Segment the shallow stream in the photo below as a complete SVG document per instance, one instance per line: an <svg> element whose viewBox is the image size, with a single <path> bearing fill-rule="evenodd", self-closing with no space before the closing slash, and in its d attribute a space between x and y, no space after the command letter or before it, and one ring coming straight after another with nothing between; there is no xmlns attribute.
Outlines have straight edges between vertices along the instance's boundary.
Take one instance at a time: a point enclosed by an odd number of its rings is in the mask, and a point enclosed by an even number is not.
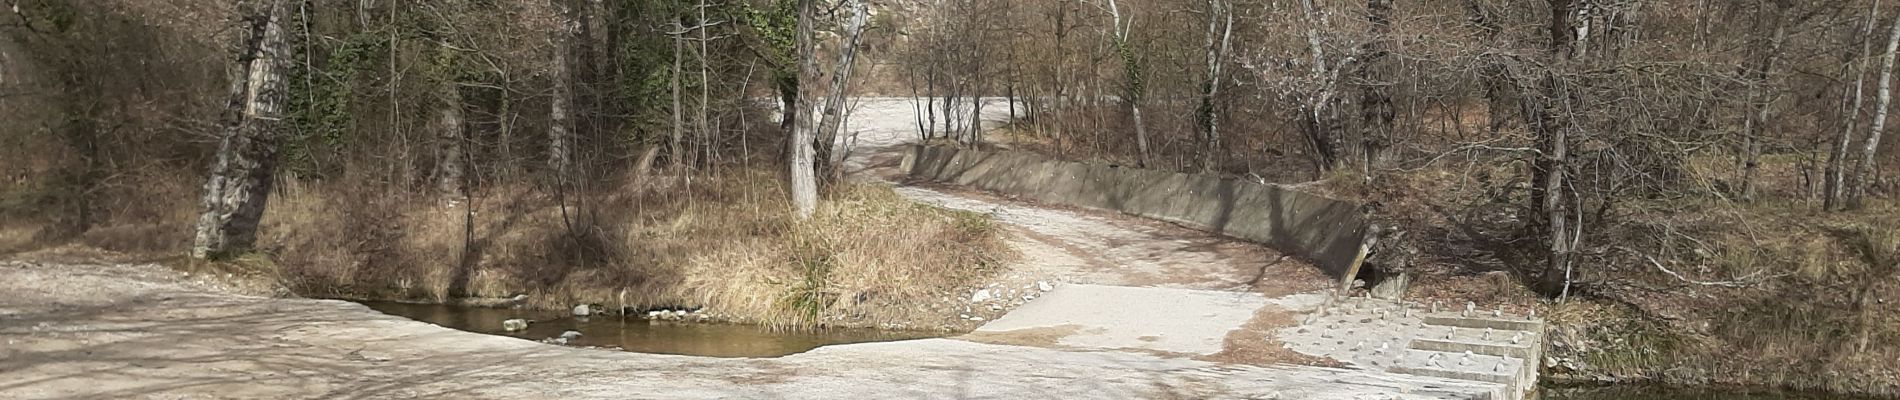
<svg viewBox="0 0 1900 400"><path fill-rule="evenodd" d="M1705 388L1684 388L1642 384L1620 385L1565 387L1548 387L1543 390L1542 400L1846 400L1871 398L1809 393L1709 389Z"/></svg>
<svg viewBox="0 0 1900 400"><path fill-rule="evenodd" d="M620 349L633 352L718 357L777 357L804 352L818 347L830 345L928 338L942 336L926 332L898 332L870 329L830 329L815 331L783 331L750 325L669 322L617 316L573 317L564 312L470 307L390 302L361 302L376 311L469 332L508 336L532 340L545 340L558 337L565 331L578 331L583 335L565 344ZM525 331L505 332L501 321L516 318L533 321Z"/></svg>
<svg viewBox="0 0 1900 400"><path fill-rule="evenodd" d="M716 357L779 357L803 352L829 345L918 339L942 336L925 332L898 332L870 329L831 329L819 331L783 331L752 325L685 323L616 316L574 317L559 311L487 308L391 302L361 302L377 311L459 330L537 340L556 338L569 329L580 332L582 336L567 343L571 345L621 349L632 352ZM1778 392L1760 392L1678 388L1650 385L1610 385L1606 386L1550 387L1543 390L1543 400L1823 400L1846 399L1839 396ZM501 321L516 318L533 321L525 331L505 332Z"/></svg>

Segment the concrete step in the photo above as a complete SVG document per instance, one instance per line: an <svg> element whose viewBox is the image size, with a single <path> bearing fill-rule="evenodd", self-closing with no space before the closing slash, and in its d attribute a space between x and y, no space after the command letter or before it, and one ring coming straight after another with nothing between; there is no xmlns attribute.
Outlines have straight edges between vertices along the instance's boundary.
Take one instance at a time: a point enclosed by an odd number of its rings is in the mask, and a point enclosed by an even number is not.
<svg viewBox="0 0 1900 400"><path fill-rule="evenodd" d="M1463 371L1439 368L1421 367L1395 366L1387 369L1388 372L1411 375L1460 380L1485 382L1502 384L1512 388L1517 382L1518 376L1514 374L1502 374L1483 372Z"/></svg>
<svg viewBox="0 0 1900 400"><path fill-rule="evenodd" d="M1475 329L1488 329L1507 331L1541 332L1543 325L1542 320L1483 317L1466 317L1429 315L1423 317L1424 323L1430 325L1448 326Z"/></svg>
<svg viewBox="0 0 1900 400"><path fill-rule="evenodd" d="M1495 317L1488 313L1474 318L1417 304L1355 298L1330 300L1300 318L1300 326L1278 331L1278 338L1290 348L1302 353L1331 358L1361 367L1426 378L1462 380L1506 385L1507 400L1522 399L1522 388L1532 387L1537 380L1536 360L1541 359L1542 321L1526 316Z"/></svg>
<svg viewBox="0 0 1900 400"><path fill-rule="evenodd" d="M1508 357L1523 359L1531 358L1536 352L1533 346L1538 342L1533 339L1525 339L1522 344L1496 343L1487 343L1457 340L1427 339L1421 338L1410 341L1410 349L1462 354L1468 351L1475 354Z"/></svg>
<svg viewBox="0 0 1900 400"><path fill-rule="evenodd" d="M1494 356L1473 353L1468 356L1462 352L1447 352L1407 349L1387 368L1388 370L1405 369L1431 369L1483 375L1488 376L1495 375L1499 378L1474 379L1479 381L1513 384L1527 366L1522 358ZM1507 379L1501 382L1492 379Z"/></svg>

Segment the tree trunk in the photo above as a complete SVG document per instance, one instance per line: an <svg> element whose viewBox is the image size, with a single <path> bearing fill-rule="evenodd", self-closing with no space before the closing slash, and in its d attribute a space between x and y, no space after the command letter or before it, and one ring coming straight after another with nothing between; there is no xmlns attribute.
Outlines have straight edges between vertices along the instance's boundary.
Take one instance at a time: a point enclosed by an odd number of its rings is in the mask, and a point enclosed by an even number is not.
<svg viewBox="0 0 1900 400"><path fill-rule="evenodd" d="M823 109L823 115L817 135L817 141L819 161L827 175L840 180L843 175L843 160L848 150L838 143L840 131L845 124L844 111L849 82L852 74L856 53L863 29L864 21L867 13L862 2L857 0L847 0L853 13L841 45L839 63L833 67L832 80Z"/></svg>
<svg viewBox="0 0 1900 400"><path fill-rule="evenodd" d="M1878 20L1878 7L1871 7L1861 34L1861 50L1853 55L1855 63L1852 69L1854 88L1851 93L1852 99L1845 113L1845 129L1842 129L1830 148L1824 180L1824 210L1836 210L1842 203L1842 192L1845 186L1845 161L1849 156L1849 147L1858 129L1858 122L1864 99L1864 91L1867 57L1871 52L1871 37Z"/></svg>
<svg viewBox="0 0 1900 400"><path fill-rule="evenodd" d="M1135 130L1139 157L1137 161L1137 167L1147 167L1151 157L1151 151L1148 136L1142 114L1141 101L1145 94L1145 83L1141 64L1130 46L1129 39L1133 25L1132 16L1126 18L1120 13L1117 1L1109 0L1111 16L1114 24L1114 47L1121 60L1124 76L1127 81L1122 100L1128 109Z"/></svg>
<svg viewBox="0 0 1900 400"><path fill-rule="evenodd" d="M548 132L549 147L548 154L549 168L556 186L565 187L572 168L572 136L573 122L570 116L570 111L573 94L571 78L572 72L572 37L577 30L578 22L575 18L567 0L553 0L562 19L561 24L554 38L554 62L551 81L553 96L550 102L550 120Z"/></svg>
<svg viewBox="0 0 1900 400"><path fill-rule="evenodd" d="M684 46L684 27L676 22L674 26L676 32L673 36L673 58L671 66L670 92L672 104L671 117L672 127L669 144L669 154L670 172L677 174L683 170L686 152L682 149L682 143L684 132L684 110L681 99L682 93Z"/></svg>
<svg viewBox="0 0 1900 400"><path fill-rule="evenodd" d="M1532 170L1532 209L1543 218L1535 227L1547 237L1548 253L1538 289L1547 294L1558 291L1560 297L1566 297L1569 287L1572 243L1571 232L1566 228L1569 212L1564 205L1567 164L1568 117L1557 114L1562 108L1556 103L1570 100L1567 84L1556 69L1560 63L1573 57L1576 31L1571 29L1576 3L1572 0L1548 0L1552 10L1550 18L1551 46L1548 50L1556 61L1545 67L1534 91L1522 91L1520 100L1525 121L1536 138L1540 155Z"/></svg>
<svg viewBox="0 0 1900 400"><path fill-rule="evenodd" d="M1351 141L1341 137L1340 121L1335 105L1337 101L1337 65L1329 65L1321 34L1323 30L1330 30L1330 23L1324 12L1311 0L1302 0L1300 3L1303 15L1309 21L1305 36L1310 57L1309 81L1319 86L1306 93L1303 109L1302 127L1315 154L1316 178L1322 177L1327 172L1350 166L1352 148Z"/></svg>
<svg viewBox="0 0 1900 400"><path fill-rule="evenodd" d="M812 144L816 127L809 115L812 111L808 105L816 103L816 85L812 84L819 81L813 34L815 20L813 0L796 0L798 16L795 35L798 63L798 103L795 108L787 110L786 116L798 115L789 141L790 195L794 213L799 219L806 219L814 212L817 201L817 190L814 166L814 151Z"/></svg>
<svg viewBox="0 0 1900 400"><path fill-rule="evenodd" d="M1198 111L1205 147L1203 151L1202 172L1211 172L1219 168L1225 150L1221 142L1216 101L1220 91L1222 72L1225 56L1230 47L1234 20L1231 8L1224 0L1209 0L1208 23L1205 41L1206 71L1200 105Z"/></svg>
<svg viewBox="0 0 1900 400"><path fill-rule="evenodd" d="M709 107L712 100L710 93L711 87L710 68L708 56L711 26L706 14L706 10L709 6L706 0L699 0L697 9L698 28L698 53L700 84L700 98L696 117L701 139L701 148L706 156L702 163L709 165L718 161L714 156L717 139L715 131L711 124Z"/></svg>
<svg viewBox="0 0 1900 400"><path fill-rule="evenodd" d="M1754 199L1757 188L1755 183L1765 128L1769 117L1770 105L1773 101L1772 70L1786 36L1785 26L1782 22L1782 9L1777 5L1767 17L1773 25L1774 32L1770 37L1765 50L1750 73L1749 81L1752 87L1748 96L1748 102L1751 109L1744 124L1744 138L1740 198L1744 201L1750 201ZM1781 2L1769 2L1777 4Z"/></svg>
<svg viewBox="0 0 1900 400"><path fill-rule="evenodd" d="M238 58L239 62L234 74L230 101L224 114L220 145L202 200L203 209L194 227L195 236L189 256L199 259L248 251L254 243L258 224L265 209L272 186L279 124L287 93L283 74L290 52L283 23L288 9L282 0L248 4L245 41Z"/></svg>
<svg viewBox="0 0 1900 400"><path fill-rule="evenodd" d="M1389 53L1393 0L1367 0L1370 39L1367 43L1361 76L1360 108L1361 112L1360 143L1363 160L1355 160L1362 163L1369 181L1371 168L1379 166L1390 143L1391 131L1394 126L1395 112L1390 91L1385 83L1393 80L1393 68Z"/></svg>
<svg viewBox="0 0 1900 400"><path fill-rule="evenodd" d="M463 100L457 83L451 78L444 78L438 89L441 102L435 119L438 151L436 185L438 190L447 200L454 201L464 197L463 186L463 179L465 172L465 120L463 112Z"/></svg>
<svg viewBox="0 0 1900 400"><path fill-rule="evenodd" d="M1871 128L1854 171L1851 189L1848 194L1849 206L1857 208L1863 206L1864 197L1871 183L1872 171L1877 167L1875 157L1885 125L1892 98L1891 90L1896 58L1896 52L1900 50L1900 17L1893 25L1883 58L1877 94L1876 110Z"/></svg>

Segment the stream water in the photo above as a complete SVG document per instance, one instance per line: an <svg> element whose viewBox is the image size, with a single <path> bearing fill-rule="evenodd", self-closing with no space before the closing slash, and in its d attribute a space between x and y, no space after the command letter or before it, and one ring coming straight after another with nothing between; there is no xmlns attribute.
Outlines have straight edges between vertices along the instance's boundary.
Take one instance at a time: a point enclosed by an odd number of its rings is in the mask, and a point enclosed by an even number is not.
<svg viewBox="0 0 1900 400"><path fill-rule="evenodd" d="M1653 385L1634 384L1624 385L1566 387L1547 387L1542 390L1542 400L1832 400L1873 399L1869 398L1824 394L1789 392L1730 390L1698 388L1681 388Z"/></svg>
<svg viewBox="0 0 1900 400"><path fill-rule="evenodd" d="M633 352L718 357L777 357L794 354L829 345L928 338L942 336L926 332L897 332L869 329L830 329L815 331L781 331L753 325L682 323L616 316L572 317L563 312L468 307L390 302L361 302L377 311L459 330L537 340L554 338L569 330L581 332L582 336L567 345L615 348ZM525 331L505 332L501 321L515 318L533 321Z"/></svg>
<svg viewBox="0 0 1900 400"><path fill-rule="evenodd" d="M869 329L832 329L817 331L780 331L752 325L681 323L615 316L573 317L563 312L469 307L391 302L361 302L377 311L459 330L537 340L554 338L569 330L580 331L582 336L567 345L615 348L633 352L718 357L780 357L830 345L929 338L942 336L923 332L897 332ZM1759 392L1680 388L1649 385L1609 385L1604 386L1548 387L1541 392L1543 400L1825 400L1846 399L1840 396L1779 392ZM526 331L504 332L502 321L515 318L533 321Z"/></svg>

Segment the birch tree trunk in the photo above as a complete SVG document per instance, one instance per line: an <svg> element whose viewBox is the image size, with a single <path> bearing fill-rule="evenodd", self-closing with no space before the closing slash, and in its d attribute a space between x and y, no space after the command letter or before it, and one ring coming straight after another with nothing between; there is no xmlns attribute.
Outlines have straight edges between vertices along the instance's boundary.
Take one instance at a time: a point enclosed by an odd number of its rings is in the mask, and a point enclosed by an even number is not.
<svg viewBox="0 0 1900 400"><path fill-rule="evenodd" d="M1878 0L1871 7L1861 34L1862 42L1861 50L1854 55L1855 63L1852 72L1854 83L1851 104L1846 111L1845 129L1841 130L1830 149L1829 158L1826 165L1824 189L1824 210L1836 210L1842 203L1846 172L1845 163L1849 155L1849 147L1859 127L1858 123L1864 100L1864 89L1867 59L1871 52L1871 41L1865 39L1871 37L1878 20Z"/></svg>
<svg viewBox="0 0 1900 400"><path fill-rule="evenodd" d="M844 117L845 102L858 46L860 42L867 12L863 2L858 0L846 0L853 14L847 27L847 32L841 44L839 63L833 67L832 79L823 110L823 116L816 136L818 149L817 154L822 157L821 162L825 171L834 179L842 179L844 158L848 150L838 143L840 131L845 124Z"/></svg>
<svg viewBox="0 0 1900 400"><path fill-rule="evenodd" d="M796 0L798 16L795 35L798 69L797 106L785 112L788 117L797 115L789 142L790 194L794 215L800 219L808 218L815 209L817 201L817 190L814 166L814 151L812 144L816 127L811 114L812 110L810 106L816 102L816 84L819 80L813 34L815 20L813 0Z"/></svg>
<svg viewBox="0 0 1900 400"><path fill-rule="evenodd" d="M1883 57L1880 80L1877 91L1876 109L1872 125L1853 174L1852 186L1849 192L1849 205L1856 208L1861 207L1869 185L1873 169L1877 166L1876 153L1885 127L1889 109L1892 101L1892 83L1896 59L1896 52L1900 50L1900 18L1895 19Z"/></svg>
<svg viewBox="0 0 1900 400"><path fill-rule="evenodd" d="M265 209L271 189L282 109L287 97L283 71L291 55L283 25L288 9L284 0L267 0L245 4L244 39L233 75L229 102L222 118L220 146L202 197L202 211L194 227L194 239L189 256L199 259L247 251L254 244L258 224Z"/></svg>

